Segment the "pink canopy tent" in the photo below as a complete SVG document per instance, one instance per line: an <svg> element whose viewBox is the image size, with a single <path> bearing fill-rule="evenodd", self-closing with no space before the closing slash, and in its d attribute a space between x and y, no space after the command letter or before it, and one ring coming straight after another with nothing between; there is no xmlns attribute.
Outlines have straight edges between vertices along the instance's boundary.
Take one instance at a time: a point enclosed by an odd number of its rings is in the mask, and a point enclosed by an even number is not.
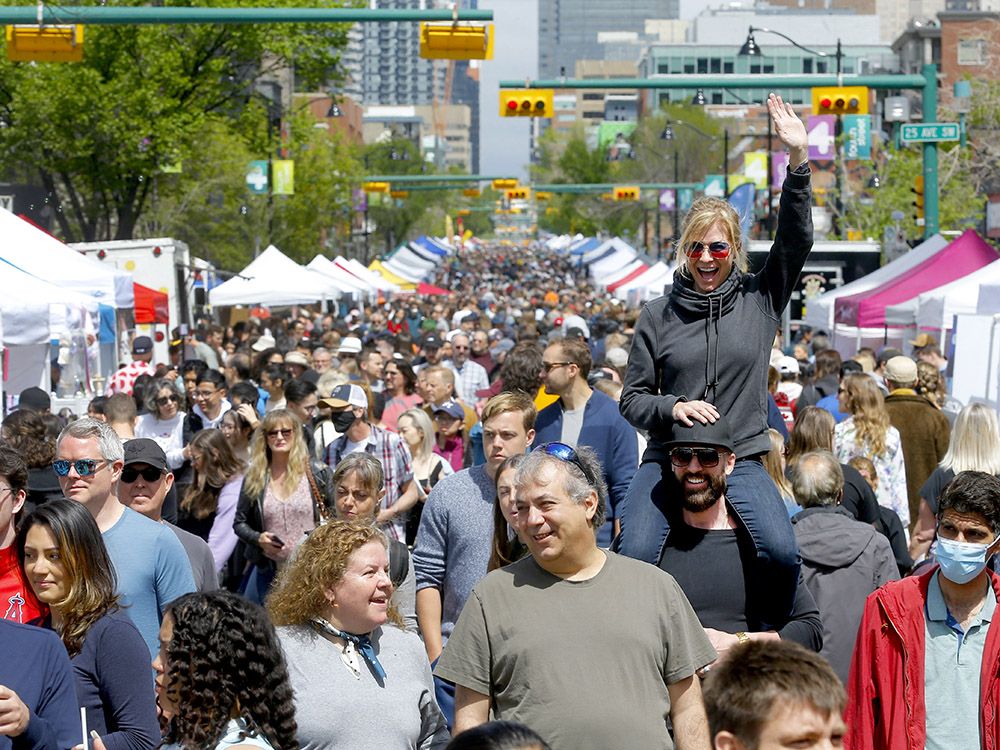
<svg viewBox="0 0 1000 750"><path fill-rule="evenodd" d="M937 254L876 289L837 299L835 305L835 320L837 324L862 328L880 328L885 326L885 307L903 302L969 274L997 260L998 253L977 235L974 230L969 229Z"/></svg>

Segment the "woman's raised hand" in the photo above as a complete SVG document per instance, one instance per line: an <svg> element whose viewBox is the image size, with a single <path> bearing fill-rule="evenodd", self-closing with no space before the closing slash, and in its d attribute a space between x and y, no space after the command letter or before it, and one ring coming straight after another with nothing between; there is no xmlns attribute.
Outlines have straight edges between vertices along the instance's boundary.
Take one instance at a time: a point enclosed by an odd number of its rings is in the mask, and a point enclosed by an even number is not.
<svg viewBox="0 0 1000 750"><path fill-rule="evenodd" d="M677 401L674 406L672 412L675 421L679 421L687 427L693 426L693 419L703 424L714 423L719 417L719 413L716 407L712 404L708 402L699 400L693 401Z"/></svg>
<svg viewBox="0 0 1000 750"><path fill-rule="evenodd" d="M771 93L768 98L767 103L768 111L774 125L775 132L783 144L789 148L790 154L790 168L794 169L804 162L808 160L808 138L805 126L793 110L791 105L783 101L779 95Z"/></svg>

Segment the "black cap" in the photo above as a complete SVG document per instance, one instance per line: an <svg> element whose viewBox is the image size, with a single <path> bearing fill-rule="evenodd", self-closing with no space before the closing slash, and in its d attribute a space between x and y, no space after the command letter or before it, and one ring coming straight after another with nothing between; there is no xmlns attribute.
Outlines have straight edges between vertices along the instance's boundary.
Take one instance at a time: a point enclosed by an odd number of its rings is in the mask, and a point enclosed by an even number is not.
<svg viewBox="0 0 1000 750"><path fill-rule="evenodd" d="M124 445L124 465L128 466L132 464L141 463L157 468L164 472L169 471L165 452L154 440L147 438L137 438L126 441Z"/></svg>
<svg viewBox="0 0 1000 750"><path fill-rule="evenodd" d="M46 412L50 411L51 401L49 394L39 387L30 387L21 391L19 395L18 407L27 410L37 412Z"/></svg>
<svg viewBox="0 0 1000 750"><path fill-rule="evenodd" d="M688 427L679 421L674 421L671 429L670 438L665 444L666 449L681 446L709 446L723 448L731 452L735 452L734 445L729 425L725 417L721 416L713 423L704 424L692 418L693 426Z"/></svg>
<svg viewBox="0 0 1000 750"><path fill-rule="evenodd" d="M422 344L424 348L432 348L436 349L441 348L442 344L440 337L434 334L429 334L424 337Z"/></svg>
<svg viewBox="0 0 1000 750"><path fill-rule="evenodd" d="M153 349L153 342L151 338L147 336L137 336L132 343L132 354L145 354L151 352Z"/></svg>

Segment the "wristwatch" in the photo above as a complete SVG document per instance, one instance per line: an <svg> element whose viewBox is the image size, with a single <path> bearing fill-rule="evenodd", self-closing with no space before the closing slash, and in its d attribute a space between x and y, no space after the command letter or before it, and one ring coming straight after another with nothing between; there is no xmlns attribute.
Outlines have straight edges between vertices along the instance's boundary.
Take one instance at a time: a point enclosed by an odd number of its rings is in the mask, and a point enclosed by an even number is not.
<svg viewBox="0 0 1000 750"><path fill-rule="evenodd" d="M750 642L751 639L747 633L742 631L734 633L737 638L740 645Z"/></svg>

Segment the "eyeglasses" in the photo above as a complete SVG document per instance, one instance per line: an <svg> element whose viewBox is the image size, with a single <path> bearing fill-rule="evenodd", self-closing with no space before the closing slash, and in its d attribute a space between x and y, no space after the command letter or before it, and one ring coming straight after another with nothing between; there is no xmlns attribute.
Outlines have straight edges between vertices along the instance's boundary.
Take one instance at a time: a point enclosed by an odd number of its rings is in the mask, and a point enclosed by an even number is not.
<svg viewBox="0 0 1000 750"><path fill-rule="evenodd" d="M700 448L696 449L680 447L681 448L673 448L670 452L671 463L676 467L680 468L688 466L694 457L697 457L699 464L706 468L711 468L717 466L720 461L721 455L719 450L712 448Z"/></svg>
<svg viewBox="0 0 1000 750"><path fill-rule="evenodd" d="M209 398L215 394L220 389L215 389L211 391L194 390L193 397L197 399L205 399Z"/></svg>
<svg viewBox="0 0 1000 750"><path fill-rule="evenodd" d="M713 259L722 259L727 257L730 253L731 247L728 242L720 241L712 242L708 244L698 241L693 241L688 246L686 250L688 257L695 258L700 256L707 247Z"/></svg>
<svg viewBox="0 0 1000 750"><path fill-rule="evenodd" d="M590 473L584 465L573 447L561 442L549 442L536 447L532 452L540 452L576 466L582 473L587 482L593 484L593 479Z"/></svg>
<svg viewBox="0 0 1000 750"><path fill-rule="evenodd" d="M452 346L453 350L468 350L470 346L457 345L453 344Z"/></svg>
<svg viewBox="0 0 1000 750"><path fill-rule="evenodd" d="M286 439L291 437L293 430L292 428L281 428L277 429L271 430L266 433L268 438L275 438L279 436Z"/></svg>
<svg viewBox="0 0 1000 750"><path fill-rule="evenodd" d="M74 468L78 475L82 477L94 475L98 469L99 465L108 462L103 459L79 459L74 461L66 460L57 460L52 462L52 467L58 476L64 477L69 475L70 467Z"/></svg>
<svg viewBox="0 0 1000 750"><path fill-rule="evenodd" d="M121 481L127 484L134 483L140 475L146 483L153 483L157 481L163 476L163 472L158 468L151 466L141 469L132 466L123 468L121 475Z"/></svg>
<svg viewBox="0 0 1000 750"><path fill-rule="evenodd" d="M180 396L176 394L171 394L171 395L159 397L155 400L156 405L160 406L164 406L171 402L176 403L180 403Z"/></svg>
<svg viewBox="0 0 1000 750"><path fill-rule="evenodd" d="M570 365L575 363L567 362L543 362L542 367L544 372L547 373L557 368Z"/></svg>

